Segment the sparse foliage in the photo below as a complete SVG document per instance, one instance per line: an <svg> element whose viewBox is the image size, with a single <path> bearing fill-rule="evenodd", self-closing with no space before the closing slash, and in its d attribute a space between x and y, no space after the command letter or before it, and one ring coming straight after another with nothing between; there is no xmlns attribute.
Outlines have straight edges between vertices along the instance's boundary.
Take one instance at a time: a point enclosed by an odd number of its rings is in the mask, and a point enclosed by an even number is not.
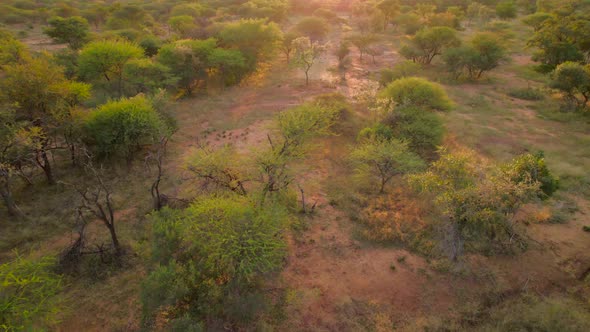
<svg viewBox="0 0 590 332"><path fill-rule="evenodd" d="M305 81L307 86L309 83L309 72L314 64L315 64L326 51L326 46L321 44L317 42L313 42L307 37L300 37L293 40L294 53L293 60L293 65L303 70L304 71L306 80Z"/></svg>

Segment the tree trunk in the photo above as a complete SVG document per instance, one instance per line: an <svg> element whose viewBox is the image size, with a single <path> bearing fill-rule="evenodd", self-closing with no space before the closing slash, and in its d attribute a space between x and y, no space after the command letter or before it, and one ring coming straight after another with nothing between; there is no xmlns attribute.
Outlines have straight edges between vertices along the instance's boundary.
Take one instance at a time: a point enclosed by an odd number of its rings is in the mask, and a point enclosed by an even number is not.
<svg viewBox="0 0 590 332"><path fill-rule="evenodd" d="M53 174L51 165L47 154L46 147L44 146L40 152L42 160L42 163L39 163L39 165L43 170L46 176L48 184L53 186L56 182Z"/></svg>
<svg viewBox="0 0 590 332"><path fill-rule="evenodd" d="M308 70L305 71L306 83L306 87L309 83L309 81Z"/></svg>
<svg viewBox="0 0 590 332"><path fill-rule="evenodd" d="M3 183L5 184L0 185L0 196L2 196L4 203L9 215L18 219L19 219L24 216L16 204L12 196L12 194L8 183Z"/></svg>
<svg viewBox="0 0 590 332"><path fill-rule="evenodd" d="M110 222L105 222L105 224L109 230L111 237L113 246L117 255L119 255L122 253L121 248L116 232L114 224L114 220L113 220L109 223Z"/></svg>
<svg viewBox="0 0 590 332"><path fill-rule="evenodd" d="M384 193L384 188L387 181L383 176L381 179L380 189L379 193L381 194Z"/></svg>

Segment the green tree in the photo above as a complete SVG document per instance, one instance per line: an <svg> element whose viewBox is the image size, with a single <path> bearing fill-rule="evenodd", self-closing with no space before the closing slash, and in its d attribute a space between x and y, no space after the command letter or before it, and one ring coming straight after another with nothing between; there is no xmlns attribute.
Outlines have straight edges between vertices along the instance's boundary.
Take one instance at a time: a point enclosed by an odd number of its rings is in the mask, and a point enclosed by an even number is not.
<svg viewBox="0 0 590 332"><path fill-rule="evenodd" d="M447 27L433 27L431 28L425 28L419 31L411 40L411 44L401 48L400 50L400 54L409 59L425 64L430 64L436 55L441 55L444 49L451 47L457 46L461 43L454 29Z"/></svg>
<svg viewBox="0 0 590 332"><path fill-rule="evenodd" d="M126 77L126 86L129 88L131 96L140 93L153 93L159 89L168 88L166 87L174 86L178 80L177 78L172 76L169 68L151 59L144 58L140 59L133 59L126 63L123 70L123 76Z"/></svg>
<svg viewBox="0 0 590 332"><path fill-rule="evenodd" d="M543 20L536 26L534 35L528 40L528 45L537 49L532 59L541 63L538 69L543 72L550 72L558 65L566 61L581 62L585 61L589 58L590 52L590 18L586 15L579 15L583 12L588 12L590 6L583 2L573 2L569 3L565 3Z"/></svg>
<svg viewBox="0 0 590 332"><path fill-rule="evenodd" d="M4 77L0 81L1 95L8 104L15 105L17 117L27 121L27 136L24 140L30 149L33 160L44 172L50 185L55 183L54 175L50 160L50 140L58 134L68 135L66 128L70 125L72 117L72 111L83 101L89 97L89 91L90 87L86 84L67 80L61 68L55 65L47 57L38 57L30 58L15 64L4 66Z"/></svg>
<svg viewBox="0 0 590 332"><path fill-rule="evenodd" d="M496 6L496 12L497 16L503 19L506 19L515 18L517 14L517 8L515 2L511 0L506 0L508 1L503 1L498 3Z"/></svg>
<svg viewBox="0 0 590 332"><path fill-rule="evenodd" d="M104 40L89 43L81 50L79 58L79 74L83 79L94 82L100 82L104 80L108 85L113 85L118 97L123 95L124 68L127 63L132 60L141 58L144 53L142 49L134 43L123 40Z"/></svg>
<svg viewBox="0 0 590 332"><path fill-rule="evenodd" d="M180 16L174 16L169 19L168 23L172 29L182 37L186 37L193 30L197 27L194 17L186 15L182 15Z"/></svg>
<svg viewBox="0 0 590 332"><path fill-rule="evenodd" d="M44 29L44 33L53 39L57 43L66 43L71 49L78 50L89 40L89 26L88 22L85 18L77 16L65 18L59 17L55 17L48 20L49 27Z"/></svg>
<svg viewBox="0 0 590 332"><path fill-rule="evenodd" d="M201 148L193 152L189 158L186 165L187 170L193 174L198 178L204 181L205 185L211 185L237 193L241 195L246 195L245 183L248 182L246 166L240 162L234 150L229 146L225 146L214 151L208 148Z"/></svg>
<svg viewBox="0 0 590 332"><path fill-rule="evenodd" d="M239 83L242 77L247 71L246 59L239 50L229 50L221 48L215 48L207 55L207 61L209 72L212 72L212 76L215 76L223 80L224 85L231 85Z"/></svg>
<svg viewBox="0 0 590 332"><path fill-rule="evenodd" d="M546 163L543 151L534 154L530 153L523 154L513 159L511 163L504 165L501 171L511 178L510 179L513 183L518 183L530 181L538 182L540 185L541 192L539 192L541 198L549 198L559 187L559 181L550 171Z"/></svg>
<svg viewBox="0 0 590 332"><path fill-rule="evenodd" d="M285 55L286 61L288 63L290 63L290 58L293 52L293 40L294 40L300 36L296 33L292 31L285 33L282 37L280 41L279 48L284 55Z"/></svg>
<svg viewBox="0 0 590 332"><path fill-rule="evenodd" d="M483 73L490 71L497 67L501 62L507 58L505 48L500 42L496 35L489 33L478 33L473 37L468 45L455 48L447 49L443 54L443 58L450 72L457 78L464 73L471 79L480 79Z"/></svg>
<svg viewBox="0 0 590 332"><path fill-rule="evenodd" d="M434 162L426 172L408 176L409 180L420 192L429 194L435 206L444 218L445 231L443 245L455 261L462 253L465 241L469 241L476 249L485 243L504 250L516 244L525 245L525 241L518 231L514 216L522 205L538 197L540 190L540 183L528 175L528 169L511 166L512 163L498 167L486 168L471 151L459 151L451 153L444 149L439 152L441 158Z"/></svg>
<svg viewBox="0 0 590 332"><path fill-rule="evenodd" d="M212 38L205 40L192 40L180 41L170 44L166 44L160 49L157 57L157 61L170 69L171 74L179 79L178 84L185 90L188 95L191 95L198 80L206 80L207 76L205 63L207 55L215 48L216 41Z"/></svg>
<svg viewBox="0 0 590 332"><path fill-rule="evenodd" d="M400 5L398 0L381 0L376 6L382 13L384 16L384 29L386 29L389 24L393 21L394 17L398 14L400 9Z"/></svg>
<svg viewBox="0 0 590 332"><path fill-rule="evenodd" d="M568 61L558 65L554 72L552 74L552 79L550 83L551 87L560 91L564 94L565 99L568 104L572 104L581 109L586 108L589 100L590 100L590 65L583 66L578 63Z"/></svg>
<svg viewBox="0 0 590 332"><path fill-rule="evenodd" d="M379 139L365 140L358 145L350 154L350 159L354 165L356 173L367 173L379 179L379 193L383 193L387 183L395 176L417 171L424 167L424 163L420 157L414 153L410 151L407 144L394 138L390 139Z"/></svg>
<svg viewBox="0 0 590 332"><path fill-rule="evenodd" d="M278 0L250 0L238 7L237 13L242 17L260 19L268 19L271 21L279 23L283 21L287 18L289 7L289 2Z"/></svg>
<svg viewBox="0 0 590 332"><path fill-rule="evenodd" d="M174 307L173 319L190 313L194 319L205 321L217 318L233 321L238 320L231 312L235 297L250 297L256 290L256 285L264 275L278 269L282 264L286 248L283 233L287 215L284 209L276 204L260 207L256 202L245 196L211 196L198 199L183 211L164 210L152 216L153 242L152 256L159 266L149 274L143 285L142 300L144 307L144 322L148 325L155 315L167 305Z"/></svg>
<svg viewBox="0 0 590 332"><path fill-rule="evenodd" d="M268 23L262 19L244 19L237 21L224 24L222 28L217 35L220 43L220 47L239 50L246 59L246 66L249 70L253 70L259 62L267 60L276 50L282 34L278 26L274 23Z"/></svg>
<svg viewBox="0 0 590 332"><path fill-rule="evenodd" d="M158 143L161 137L168 134L169 130L161 117L152 106L148 99L140 95L135 97L116 101L112 101L102 105L88 115L85 125L86 142L94 148L100 157L110 157L119 154L125 156L129 162L135 151L146 145Z"/></svg>
<svg viewBox="0 0 590 332"><path fill-rule="evenodd" d="M157 58L158 62L170 68L171 74L178 79L179 85L190 95L199 83L207 84L210 77L215 76L220 77L226 85L238 83L243 75L247 72L247 60L240 51L217 47L217 40L213 38L203 40L183 40L170 44L164 45L160 50Z"/></svg>
<svg viewBox="0 0 590 332"><path fill-rule="evenodd" d="M23 124L17 121L14 110L6 105L2 105L0 109L0 194L9 215L20 219L23 215L15 201L12 192L12 182L18 166L22 161L21 151L19 151L19 140L18 133L23 128Z"/></svg>
<svg viewBox="0 0 590 332"><path fill-rule="evenodd" d="M32 260L17 256L14 260L0 265L0 327L7 331L13 331L36 330L42 328L50 328L56 321L60 308L60 304L57 300L56 296L62 288L62 278L53 272L55 259L51 257L44 257L38 260Z"/></svg>
<svg viewBox="0 0 590 332"><path fill-rule="evenodd" d="M443 122L439 115L435 113L413 106L408 107L397 107L391 112L385 116L384 123L392 129L392 135L408 143L409 148L420 155L423 159L432 159L439 146L442 144L443 136L445 131Z"/></svg>
<svg viewBox="0 0 590 332"><path fill-rule="evenodd" d="M312 101L279 113L276 120L277 124L277 132L269 136L270 147L259 152L255 159L255 164L259 172L259 177L263 185L262 192L263 200L270 193L275 193L283 191L293 182L294 178L289 168L290 162L302 158L306 153L309 140L314 137L333 134L333 128L342 114L348 107L344 98L340 95L326 95L319 97Z"/></svg>
<svg viewBox="0 0 590 332"><path fill-rule="evenodd" d="M341 41L338 48L334 51L334 56L335 54L338 60L338 67L343 70L346 66L348 61L347 60L350 53L350 49L349 44L347 41Z"/></svg>
<svg viewBox="0 0 590 332"><path fill-rule="evenodd" d="M412 77L406 77L394 81L387 85L380 93L380 97L391 99L401 106L413 106L426 109L446 111L451 109L453 104L447 95L443 87L440 85L422 78Z"/></svg>
<svg viewBox="0 0 590 332"><path fill-rule="evenodd" d="M144 51L145 56L150 57L157 55L159 50L162 45L162 41L157 37L152 35L146 35L148 36L144 36L139 42L139 45Z"/></svg>
<svg viewBox="0 0 590 332"><path fill-rule="evenodd" d="M305 81L306 85L310 84L309 83L309 72L313 66L317 61L326 51L326 46L318 43L319 42L313 42L307 37L299 37L293 41L294 52L295 51L292 62L294 66L298 67L304 71L306 80Z"/></svg>
<svg viewBox="0 0 590 332"><path fill-rule="evenodd" d="M406 60L399 63L395 64L393 68L389 69L382 69L380 73L379 83L383 87L395 80L402 78L411 76L415 76L420 70L420 65L416 63L409 60Z"/></svg>
<svg viewBox="0 0 590 332"><path fill-rule="evenodd" d="M322 19L318 17L306 17L302 19L295 25L294 30L303 36L307 36L310 40L315 41L323 40L326 36L329 31L329 27L327 23Z"/></svg>
<svg viewBox="0 0 590 332"><path fill-rule="evenodd" d="M541 12L536 12L536 13L525 16L522 20L525 24L531 27L536 31L537 31L543 26L544 22L552 17L553 16L549 13Z"/></svg>
<svg viewBox="0 0 590 332"><path fill-rule="evenodd" d="M350 42L358 49L361 62L363 59L363 55L370 52L371 46L378 41L377 35L372 34L355 34L349 38Z"/></svg>
<svg viewBox="0 0 590 332"><path fill-rule="evenodd" d="M28 53L24 44L17 40L10 32L0 29L0 70L5 65L17 62L28 56Z"/></svg>

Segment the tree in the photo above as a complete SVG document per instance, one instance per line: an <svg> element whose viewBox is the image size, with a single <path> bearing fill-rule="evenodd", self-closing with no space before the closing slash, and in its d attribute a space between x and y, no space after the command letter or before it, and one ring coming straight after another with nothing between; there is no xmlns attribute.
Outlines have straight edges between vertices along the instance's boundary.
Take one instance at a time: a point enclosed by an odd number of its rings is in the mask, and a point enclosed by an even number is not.
<svg viewBox="0 0 590 332"><path fill-rule="evenodd" d="M309 72L312 67L320 57L324 54L326 50L326 46L318 43L319 42L313 42L307 37L299 37L293 41L294 49L295 51L293 61L294 66L298 67L304 71L306 79L306 85L310 84L309 83Z"/></svg>
<svg viewBox="0 0 590 332"><path fill-rule="evenodd" d="M244 19L237 21L224 24L217 35L220 43L220 47L239 50L245 58L246 68L253 71L257 63L267 60L276 50L281 37L281 31L275 23L268 23L263 19Z"/></svg>
<svg viewBox="0 0 590 332"><path fill-rule="evenodd" d="M59 133L67 135L67 127L71 124L72 112L76 106L89 97L89 86L85 84L67 80L61 68L56 66L45 57L27 58L23 61L10 65L4 66L4 76L0 83L2 97L8 104L15 105L16 117L26 121L27 125L22 131L24 143L30 151L35 162L44 172L49 184L55 184L53 171L50 160L52 138Z"/></svg>
<svg viewBox="0 0 590 332"><path fill-rule="evenodd" d="M421 158L409 150L407 144L394 138L388 139L381 139L377 138L363 141L350 153L350 158L355 166L355 170L359 173L368 173L380 179L379 193L383 193L386 185L393 177L399 175L419 170L425 165Z"/></svg>
<svg viewBox="0 0 590 332"><path fill-rule="evenodd" d="M501 44L496 36L490 33L478 33L472 39L469 45L447 49L443 54L443 58L450 72L457 78L464 73L471 79L479 79L482 74L495 68L500 64L500 62L506 59L506 53L505 48Z"/></svg>
<svg viewBox="0 0 590 332"><path fill-rule="evenodd" d="M329 31L329 27L327 23L323 19L316 17L305 17L296 24L294 28L297 32L303 36L307 36L310 40L315 41L319 41L324 39Z"/></svg>
<svg viewBox="0 0 590 332"><path fill-rule="evenodd" d="M116 256L121 256L123 252L116 230L115 206L114 206L112 189L107 184L104 179L103 168L96 169L92 163L92 156L88 155L84 168L86 173L92 177L92 182L86 183L82 186L73 185L80 198L80 204L78 208L80 215L88 214L102 222L109 231L113 248Z"/></svg>
<svg viewBox="0 0 590 332"><path fill-rule="evenodd" d="M528 42L528 46L534 47L538 50L533 54L533 60L537 61L541 63L538 70L542 72L551 72L558 65L566 61L581 62L587 62L590 55L590 29L589 18L585 15L578 15L588 10L588 5L582 2L573 2L561 5L559 9L552 11L549 16L539 20L541 22L535 29L535 33Z"/></svg>
<svg viewBox="0 0 590 332"><path fill-rule="evenodd" d="M190 314L194 320L208 321L218 318L233 322L237 319L232 313L232 303L239 298L249 298L256 292L257 284L267 273L277 270L282 264L286 247L283 235L287 215L285 209L276 204L261 206L255 201L245 196L207 196L197 199L187 209L179 211L165 209L152 215L153 242L152 259L157 265L143 284L141 297L144 308L144 324L149 325L156 316L168 306L174 307L172 319Z"/></svg>
<svg viewBox="0 0 590 332"><path fill-rule="evenodd" d="M214 186L234 192L241 195L246 195L245 183L249 181L244 172L244 165L238 160L237 156L231 146L225 146L219 149L214 150L204 147L193 152L187 162L186 168L198 178L204 181L205 185L213 184Z"/></svg>
<svg viewBox="0 0 590 332"><path fill-rule="evenodd" d="M289 5L286 1L266 0L249 0L238 7L236 11L239 16L248 18L267 19L271 21L279 23L283 21L288 17Z"/></svg>
<svg viewBox="0 0 590 332"><path fill-rule="evenodd" d="M152 57L156 55L157 55L159 50L162 45L162 41L157 37L152 35L147 35L142 38L139 42L139 46L144 50L144 55L147 57Z"/></svg>
<svg viewBox="0 0 590 332"><path fill-rule="evenodd" d="M398 14L400 9L400 5L398 0L382 0L382 1L378 3L376 7L381 11L384 16L384 31L390 23L392 23L394 17Z"/></svg>
<svg viewBox="0 0 590 332"><path fill-rule="evenodd" d="M81 50L79 58L79 73L82 78L89 81L99 82L104 79L109 84L114 84L117 96L121 97L123 93L124 67L131 60L141 58L144 53L142 49L134 43L120 39L118 40L105 40L92 42L88 44Z"/></svg>
<svg viewBox="0 0 590 332"><path fill-rule="evenodd" d="M590 65L583 66L578 63L568 61L558 65L554 72L552 74L552 79L550 83L550 87L557 89L563 93L567 103L575 105L578 108L583 109L587 107L588 102L590 99Z"/></svg>
<svg viewBox="0 0 590 332"><path fill-rule="evenodd" d="M55 322L60 309L60 304L55 298L63 286L61 277L54 272L55 258L47 256L37 260L28 259L18 255L13 260L0 265L0 303L0 326L7 331L14 331L33 330L41 328L48 328Z"/></svg>
<svg viewBox="0 0 590 332"><path fill-rule="evenodd" d="M197 27L194 17L186 15L181 15L179 16L174 16L169 19L168 23L172 29L182 37L186 37L189 33Z"/></svg>
<svg viewBox="0 0 590 332"><path fill-rule="evenodd" d="M347 61L348 56L350 53L349 43L346 41L341 41L338 48L334 51L334 56L335 54L338 60L338 66L340 69L344 69L346 67Z"/></svg>
<svg viewBox="0 0 590 332"><path fill-rule="evenodd" d="M480 24L488 21L496 15L495 10L483 4L477 2L473 2L469 4L466 10L466 15L470 22L471 21L475 20Z"/></svg>
<svg viewBox="0 0 590 332"><path fill-rule="evenodd" d="M140 93L153 93L159 89L174 86L179 79L171 75L169 68L151 59L142 58L140 59L133 59L126 63L123 69L123 76L126 77L126 84L129 88L131 96Z"/></svg>
<svg viewBox="0 0 590 332"><path fill-rule="evenodd" d="M460 41L454 29L447 27L433 27L431 28L425 28L419 31L411 40L411 45L406 45L400 50L400 54L409 59L425 64L430 64L435 56L441 55L443 50L447 48L460 45Z"/></svg>
<svg viewBox="0 0 590 332"><path fill-rule="evenodd" d="M508 1L503 1L498 3L496 6L496 12L497 16L503 19L506 19L515 18L517 14L517 8L515 2L511 0L506 0Z"/></svg>
<svg viewBox="0 0 590 332"><path fill-rule="evenodd" d="M357 34L352 36L349 39L350 41L359 51L360 60L362 61L363 59L363 54L365 53L369 53L370 51L371 45L378 41L378 37L372 34Z"/></svg>
<svg viewBox="0 0 590 332"><path fill-rule="evenodd" d="M238 50L230 50L217 47L217 40L213 38L203 40L183 40L170 44L164 45L158 54L157 61L169 68L172 76L178 78L179 85L190 95L196 86L207 83L210 77L216 75L222 78L227 85L238 83L241 78L248 70L246 57Z"/></svg>
<svg viewBox="0 0 590 332"><path fill-rule="evenodd" d="M296 33L291 31L284 34L281 39L279 47L285 56L287 64L288 63L290 63L290 57L293 51L293 40L294 40L299 37Z"/></svg>
<svg viewBox="0 0 590 332"><path fill-rule="evenodd" d="M217 76L223 81L224 85L231 85L239 83L241 79L248 69L246 63L246 59L240 51L236 50L229 50L221 48L214 48L207 56L208 72L213 73L209 76Z"/></svg>
<svg viewBox="0 0 590 332"><path fill-rule="evenodd" d="M396 64L392 69L385 68L381 70L380 75L379 81L380 85L384 87L393 81L405 77L414 76L418 73L420 69L420 65L413 62L409 60L406 60Z"/></svg>
<svg viewBox="0 0 590 332"><path fill-rule="evenodd" d="M73 16L68 18L56 17L48 20L49 27L44 29L44 33L53 39L57 43L66 43L71 49L76 50L80 49L89 39L89 26L88 22L85 18L77 16Z"/></svg>
<svg viewBox="0 0 590 332"><path fill-rule="evenodd" d="M404 32L409 35L413 35L422 28L423 24L422 24L419 16L414 13L411 12L407 13L402 13L395 18L395 22L396 24L404 27Z"/></svg>
<svg viewBox="0 0 590 332"><path fill-rule="evenodd" d="M100 106L89 114L85 124L86 142L92 147L100 157L110 157L119 154L125 156L129 162L134 153L144 145L150 145L158 142L169 130L160 116L146 97L139 95L135 97L108 102Z"/></svg>
<svg viewBox="0 0 590 332"><path fill-rule="evenodd" d="M260 173L261 181L263 185L262 192L263 201L267 194L283 191L293 182L293 176L288 167L292 161L302 158L305 154L308 141L313 137L332 134L334 126L344 110L348 107L344 98L340 95L327 95L319 97L315 100L279 113L277 117L277 132L275 136L268 135L270 147L260 152L256 157L255 163Z"/></svg>
<svg viewBox="0 0 590 332"><path fill-rule="evenodd" d="M413 106L407 107L397 107L387 114L383 122L391 128L392 135L403 141L407 142L409 148L418 154L423 158L428 160L433 158L438 148L442 143L445 130L443 122L438 114Z"/></svg>
<svg viewBox="0 0 590 332"><path fill-rule="evenodd" d="M0 194L9 215L20 219L23 215L21 211L14 200L12 193L12 183L16 171L16 167L21 160L22 157L19 152L18 141L18 133L21 129L23 125L16 120L15 111L4 105L0 111Z"/></svg>
<svg viewBox="0 0 590 332"><path fill-rule="evenodd" d="M28 53L24 44L17 40L10 32L0 29L0 69L2 69L2 66L20 61L24 58L28 57Z"/></svg>
<svg viewBox="0 0 590 332"><path fill-rule="evenodd" d="M443 217L446 228L444 246L448 250L451 259L456 260L462 253L465 241L470 241L475 245L481 241L497 246L504 250L516 244L524 245L524 240L519 234L513 217L522 205L538 197L540 190L540 183L533 178L527 175L528 169L510 166L514 163L486 169L475 157L472 151L459 151L451 153L444 149L439 152L441 158L434 162L426 172L409 176L409 181L420 192L430 194L433 202Z"/></svg>
<svg viewBox="0 0 590 332"><path fill-rule="evenodd" d="M551 196L556 191L559 189L559 181L550 171L546 163L543 151L540 151L536 153L527 153L516 157L509 163L503 166L500 170L509 177L511 182L518 183L530 181L538 182L540 185L539 197L545 199Z"/></svg>
<svg viewBox="0 0 590 332"><path fill-rule="evenodd" d="M206 67L204 63L206 60L206 55L212 51L217 41L211 38L206 40L190 40L180 41L170 44L165 45L160 49L157 57L157 61L170 69L171 74L179 79L178 84L185 90L188 95L192 94L195 84L199 80L204 80L207 78Z"/></svg>
<svg viewBox="0 0 590 332"><path fill-rule="evenodd" d="M525 24L533 28L535 32L542 28L543 25L545 21L551 18L552 18L552 14L544 12L536 12L536 13L525 16L522 20Z"/></svg>
<svg viewBox="0 0 590 332"><path fill-rule="evenodd" d="M380 97L391 99L401 106L413 106L426 109L446 111L451 109L453 105L442 86L422 78L412 77L406 77L394 81L387 85L380 93Z"/></svg>

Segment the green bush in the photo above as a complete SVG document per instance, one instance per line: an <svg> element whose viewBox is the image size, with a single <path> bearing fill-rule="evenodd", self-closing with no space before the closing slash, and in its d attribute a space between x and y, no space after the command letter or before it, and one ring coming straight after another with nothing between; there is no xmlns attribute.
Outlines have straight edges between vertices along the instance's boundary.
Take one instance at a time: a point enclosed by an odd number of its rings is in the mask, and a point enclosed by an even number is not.
<svg viewBox="0 0 590 332"><path fill-rule="evenodd" d="M52 272L55 265L55 259L51 257L45 257L36 261L30 260L17 256L16 260L0 265L0 328L6 331L28 331L39 330L50 325L55 322L56 316L59 311L59 304L54 296L62 289L62 277Z"/></svg>
<svg viewBox="0 0 590 332"><path fill-rule="evenodd" d="M442 143L443 136L445 131L443 122L438 114L415 107L398 107L384 119L384 123L388 125L392 130L394 136L407 142L410 148L422 157L426 159L432 159L437 149Z"/></svg>
<svg viewBox="0 0 590 332"><path fill-rule="evenodd" d="M540 151L534 154L529 153L518 156L510 163L504 167L504 172L512 174L512 181L519 183L526 181L538 181L540 184L540 188L544 197L550 197L559 187L559 181L550 171L547 166L545 160L544 153Z"/></svg>
<svg viewBox="0 0 590 332"><path fill-rule="evenodd" d="M528 100L533 101L543 100L545 96L544 95L542 91L538 89L527 87L529 88L525 88L515 89L508 92L508 95L512 97L524 100Z"/></svg>
<svg viewBox="0 0 590 332"><path fill-rule="evenodd" d="M285 243L282 235L288 213L281 205L268 202L263 206L245 196L230 195L203 197L198 199L184 211L164 209L152 216L153 241L152 260L157 264L143 285L142 296L144 324L149 326L162 309L171 314L170 319L180 318L187 324L187 319L181 318L189 315L195 322L218 318L235 323L241 323L257 316L264 307L256 289L261 277L281 266L285 252Z"/></svg>
<svg viewBox="0 0 590 332"><path fill-rule="evenodd" d="M162 135L166 135L168 130L164 122L156 111L152 106L148 99L142 96L136 96L136 97L109 102L101 106L89 114L85 124L86 141L90 146L94 148L98 155L102 157L108 157L121 154L129 159L132 154L143 146L158 142Z"/></svg>
<svg viewBox="0 0 590 332"><path fill-rule="evenodd" d="M447 111L451 109L453 104L447 95L443 87L437 83L431 82L423 78L411 77L406 77L394 81L387 85L380 93L380 97L385 98L390 98L400 106L413 106L433 110Z"/></svg>
<svg viewBox="0 0 590 332"><path fill-rule="evenodd" d="M517 14L517 8L515 2L511 0L506 0L508 1L503 1L497 4L496 7L496 12L497 16L503 19L515 18Z"/></svg>
<svg viewBox="0 0 590 332"><path fill-rule="evenodd" d="M514 301L504 304L500 308L493 311L490 317L489 322L483 325L481 330L486 331L547 331L582 332L590 330L590 315L585 307L581 304L573 300L568 299L556 298L543 299L537 298L525 298L522 300Z"/></svg>
<svg viewBox="0 0 590 332"><path fill-rule="evenodd" d="M385 86L391 82L398 79L402 78L416 75L420 70L420 65L416 63L409 60L405 60L397 64L391 69L387 68L381 70L380 75L379 82L381 86Z"/></svg>

